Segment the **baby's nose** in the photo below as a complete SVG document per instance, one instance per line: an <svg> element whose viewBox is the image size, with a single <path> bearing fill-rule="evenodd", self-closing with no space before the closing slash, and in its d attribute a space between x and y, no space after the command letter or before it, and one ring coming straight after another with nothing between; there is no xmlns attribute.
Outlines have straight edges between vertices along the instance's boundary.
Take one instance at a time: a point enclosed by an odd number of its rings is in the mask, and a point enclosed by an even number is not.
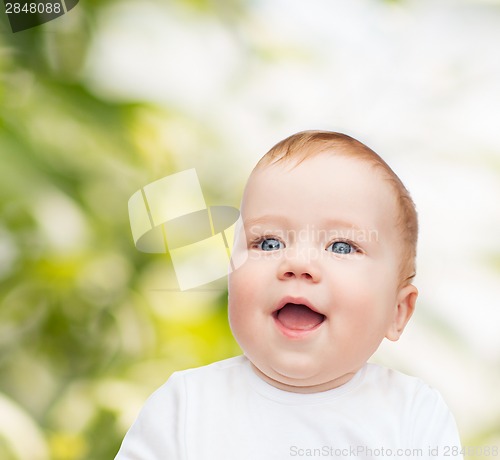
<svg viewBox="0 0 500 460"><path fill-rule="evenodd" d="M317 282L321 281L321 273L318 261L318 255L310 248L303 248L301 249L287 249L284 257L278 269L278 278L282 280L291 279L301 279L316 283Z"/></svg>

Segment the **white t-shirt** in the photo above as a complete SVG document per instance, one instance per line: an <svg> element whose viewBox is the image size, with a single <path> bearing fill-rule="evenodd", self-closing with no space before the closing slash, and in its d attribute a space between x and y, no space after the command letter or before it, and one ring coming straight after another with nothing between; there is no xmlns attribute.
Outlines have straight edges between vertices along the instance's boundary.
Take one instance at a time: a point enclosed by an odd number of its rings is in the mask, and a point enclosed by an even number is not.
<svg viewBox="0 0 500 460"><path fill-rule="evenodd" d="M264 381L254 373L248 360L243 355L202 367L174 373L147 401L138 418L126 435L116 460L271 460L349 458L360 459L405 458L441 459L462 458L456 425L450 412L439 393L418 379L374 364L367 364L347 383L335 389L311 394L292 393L278 389Z"/></svg>

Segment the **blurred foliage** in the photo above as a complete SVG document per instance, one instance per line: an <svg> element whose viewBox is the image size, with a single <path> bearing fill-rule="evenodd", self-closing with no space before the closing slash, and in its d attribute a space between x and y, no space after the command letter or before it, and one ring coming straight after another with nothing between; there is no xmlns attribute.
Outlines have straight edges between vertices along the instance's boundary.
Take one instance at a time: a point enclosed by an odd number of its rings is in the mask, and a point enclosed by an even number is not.
<svg viewBox="0 0 500 460"><path fill-rule="evenodd" d="M64 20L12 35L3 22L0 38L0 351L0 392L13 403L13 413L28 414L42 445L38 459L112 459L134 414L123 416L134 397L133 411L139 408L145 397L175 369L202 364L239 353L227 326L224 290L202 296L206 306L193 318L182 314L166 315L161 306L153 310L147 297L147 278L171 273L167 256L138 253L133 244L128 219L127 201L131 194L145 184L176 171L172 153L150 141L155 133L144 128L144 118L162 116L167 122L185 116L140 103L115 103L91 94L80 79L95 20L110 1L84 1L67 16L73 15L69 29ZM0 458L5 459L28 458L27 450L15 445L14 434L3 434L0 426ZM192 1L192 6L205 13L217 6L208 1ZM36 440L27 433L23 441L26 445ZM161 296L159 303L169 301L168 293Z"/></svg>

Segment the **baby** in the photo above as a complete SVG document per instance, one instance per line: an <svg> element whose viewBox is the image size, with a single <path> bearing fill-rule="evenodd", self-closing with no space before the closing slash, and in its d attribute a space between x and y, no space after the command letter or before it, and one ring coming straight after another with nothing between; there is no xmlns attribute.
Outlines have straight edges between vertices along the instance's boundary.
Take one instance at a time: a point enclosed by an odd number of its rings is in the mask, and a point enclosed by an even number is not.
<svg viewBox="0 0 500 460"><path fill-rule="evenodd" d="M116 460L280 460L297 458L462 458L455 422L439 393L418 379L368 362L384 338L397 341L413 313L418 293L413 283L418 225L414 204L406 188L386 163L372 150L349 136L331 132L307 131L291 136L273 147L259 162L248 180L242 201L240 225L235 238L229 282L229 320L233 334L245 354L203 367L174 373L166 383L152 395L125 438Z"/></svg>

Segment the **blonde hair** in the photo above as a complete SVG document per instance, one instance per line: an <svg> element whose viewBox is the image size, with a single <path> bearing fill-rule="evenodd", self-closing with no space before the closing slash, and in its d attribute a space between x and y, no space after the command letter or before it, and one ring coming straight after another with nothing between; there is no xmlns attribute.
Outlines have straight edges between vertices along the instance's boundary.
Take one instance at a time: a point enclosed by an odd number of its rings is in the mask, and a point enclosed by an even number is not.
<svg viewBox="0 0 500 460"><path fill-rule="evenodd" d="M271 148L269 152L264 155L256 165L255 170L274 164L282 162L291 162L298 164L320 153L328 151L330 153L359 159L367 162L384 173L396 196L396 203L399 210L397 226L401 229L403 251L400 269L401 286L409 284L416 275L416 252L418 233L418 219L415 205L408 191L400 179L383 159L367 146L355 139L345 134L326 131L303 131L286 138Z"/></svg>

